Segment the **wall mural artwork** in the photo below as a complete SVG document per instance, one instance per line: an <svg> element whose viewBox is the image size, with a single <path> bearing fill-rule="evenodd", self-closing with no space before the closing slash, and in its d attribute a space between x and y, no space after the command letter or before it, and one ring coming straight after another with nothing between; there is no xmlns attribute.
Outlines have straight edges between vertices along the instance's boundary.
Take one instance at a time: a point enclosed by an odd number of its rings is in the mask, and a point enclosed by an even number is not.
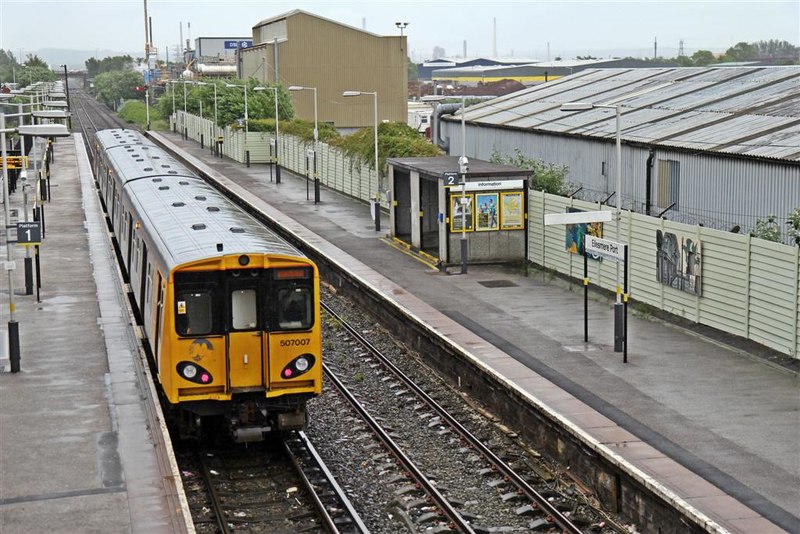
<svg viewBox="0 0 800 534"><path fill-rule="evenodd" d="M656 257L656 270L657 280L663 284L676 289L702 297L701 241L688 237L678 238L674 233L657 230L656 235L657 252Z"/></svg>
<svg viewBox="0 0 800 534"><path fill-rule="evenodd" d="M587 235L602 238L603 236L603 222L595 222L593 223L566 224L566 238L565 243L566 247L566 251L572 254L585 255L585 240ZM601 256L594 254L590 254L588 258L597 261L603 261ZM584 210L569 207L571 208L567 208L567 213L583 212Z"/></svg>

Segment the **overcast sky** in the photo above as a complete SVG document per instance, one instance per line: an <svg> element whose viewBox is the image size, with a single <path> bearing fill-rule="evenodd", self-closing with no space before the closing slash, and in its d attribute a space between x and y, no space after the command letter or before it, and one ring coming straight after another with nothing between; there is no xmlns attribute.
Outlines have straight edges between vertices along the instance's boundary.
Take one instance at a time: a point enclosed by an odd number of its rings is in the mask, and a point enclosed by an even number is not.
<svg viewBox="0 0 800 534"><path fill-rule="evenodd" d="M444 48L448 55L461 55L466 39L468 57L493 55L493 19L497 22L496 43L498 55L547 60L562 55L566 60L577 54L604 57L621 52L652 57L654 42L657 38L659 55L674 56L682 39L687 56L701 49L721 52L738 42L777 39L800 44L800 0L725 1L603 1L597 0L544 2L436 1L294 2L255 0L148 0L148 13L154 24L154 44L161 50L178 45L182 22L184 39L205 36L233 37L250 36L252 27L260 21L297 8L382 35L399 34L394 22L409 22L406 33L412 58L418 61L430 58L435 45ZM61 48L77 50L110 50L144 55L144 0L0 0L0 48L24 55L43 48Z"/></svg>

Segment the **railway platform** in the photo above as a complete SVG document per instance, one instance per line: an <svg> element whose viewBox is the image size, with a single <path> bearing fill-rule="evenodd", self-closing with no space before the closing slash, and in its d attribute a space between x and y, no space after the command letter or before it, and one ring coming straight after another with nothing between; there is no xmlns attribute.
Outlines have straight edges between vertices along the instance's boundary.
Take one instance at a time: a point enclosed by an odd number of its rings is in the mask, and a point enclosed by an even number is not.
<svg viewBox="0 0 800 534"><path fill-rule="evenodd" d="M113 253L81 135L57 140L51 170L50 200L44 202L44 236L40 248L41 287L26 295L23 262L26 247L1 239L0 248L4 259L10 245L17 268L13 271L15 318L19 326L20 372L11 373L7 345L0 357L0 532L6 534L95 532L170 533L194 532L171 448L165 445L165 430L150 386L116 267ZM9 320L9 291L4 271L0 296L0 325L5 328ZM10 197L9 208L18 210L19 219L24 221L21 188ZM6 330L1 331L3 341L8 339Z"/></svg>
<svg viewBox="0 0 800 534"><path fill-rule="evenodd" d="M216 158L196 143L168 131L154 136L270 205L272 217L331 253L415 315L431 322L484 366L564 421L564 425L585 436L589 444L618 460L619 464L705 525L709 531L750 533L800 532L800 411L799 362L739 340L662 321L655 317L633 313L629 319L629 363L613 350L613 313L606 295L595 295L589 302L590 343L583 343L583 287L542 272L498 266L470 266L467 275L449 275L431 268L418 257L398 247L383 233L376 233L366 205L323 187L319 205L308 198L306 178L282 169L282 184L275 184L268 165L245 166L227 159Z"/></svg>

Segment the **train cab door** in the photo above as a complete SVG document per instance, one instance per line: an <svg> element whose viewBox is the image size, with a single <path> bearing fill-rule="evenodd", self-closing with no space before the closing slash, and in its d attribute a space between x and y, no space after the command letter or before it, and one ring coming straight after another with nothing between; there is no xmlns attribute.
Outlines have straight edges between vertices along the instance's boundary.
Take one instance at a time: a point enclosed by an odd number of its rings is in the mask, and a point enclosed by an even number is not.
<svg viewBox="0 0 800 534"><path fill-rule="evenodd" d="M263 350L261 320L259 316L260 270L245 270L226 273L226 286L229 322L228 327L228 344L227 351L230 386L231 392L244 390L263 389L264 385L263 381L265 360Z"/></svg>

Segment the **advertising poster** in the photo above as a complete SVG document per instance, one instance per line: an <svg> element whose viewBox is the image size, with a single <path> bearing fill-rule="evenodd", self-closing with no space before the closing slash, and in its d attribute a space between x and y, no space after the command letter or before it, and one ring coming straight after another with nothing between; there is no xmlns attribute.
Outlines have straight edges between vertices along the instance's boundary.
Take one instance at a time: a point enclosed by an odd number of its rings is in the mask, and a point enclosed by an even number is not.
<svg viewBox="0 0 800 534"><path fill-rule="evenodd" d="M498 193L482 193L476 195L477 209L477 216L476 231L484 231L499 230L498 197Z"/></svg>
<svg viewBox="0 0 800 534"><path fill-rule="evenodd" d="M519 229L524 229L523 192L515 192L513 193L501 193L501 223L500 227L502 230Z"/></svg>
<svg viewBox="0 0 800 534"><path fill-rule="evenodd" d="M566 250L570 253L580 255L585 255L585 241L586 235L603 238L603 226L602 222L592 223L570 224L566 225ZM585 211L574 208L567 208L567 213L575 213ZM602 261L601 257L592 253L588 258L598 261Z"/></svg>
<svg viewBox="0 0 800 534"><path fill-rule="evenodd" d="M473 208L474 194L467 194L463 197L459 194L454 194L450 196L450 228L451 232L462 232L462 218L465 219L466 231L472 231L474 222L473 217L474 212Z"/></svg>

